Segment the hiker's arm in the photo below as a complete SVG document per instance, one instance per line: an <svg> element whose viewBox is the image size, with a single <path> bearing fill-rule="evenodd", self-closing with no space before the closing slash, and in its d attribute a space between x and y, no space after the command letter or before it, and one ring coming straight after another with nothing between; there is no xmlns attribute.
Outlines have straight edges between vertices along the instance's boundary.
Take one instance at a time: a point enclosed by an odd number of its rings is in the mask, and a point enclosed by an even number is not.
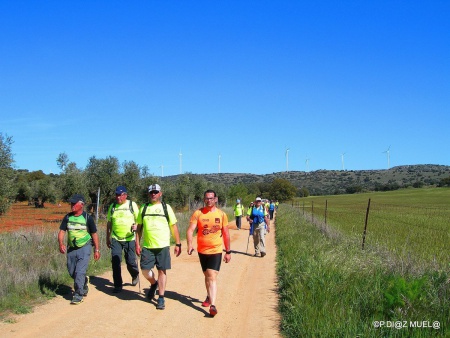
<svg viewBox="0 0 450 338"><path fill-rule="evenodd" d="M112 226L111 221L109 221L107 222L106 235L106 244L108 248L111 248L111 236Z"/></svg>
<svg viewBox="0 0 450 338"><path fill-rule="evenodd" d="M91 235L94 245L94 260L97 261L100 259L100 253L99 238L97 233L92 233Z"/></svg>
<svg viewBox="0 0 450 338"><path fill-rule="evenodd" d="M193 233L197 226L197 223L196 222L190 224L187 230L186 236L187 240L187 251L189 255L191 255L194 249L193 248Z"/></svg>
<svg viewBox="0 0 450 338"><path fill-rule="evenodd" d="M143 225L138 223L137 228L135 235L135 247L136 253L139 257L141 253L140 239L141 241L142 233L142 229Z"/></svg>
<svg viewBox="0 0 450 338"><path fill-rule="evenodd" d="M226 253L223 260L224 260L225 263L228 263L231 259L231 255L230 250L231 252L230 243L230 238L228 226L223 226L222 229L222 234Z"/></svg>
<svg viewBox="0 0 450 338"><path fill-rule="evenodd" d="M268 216L266 215L264 216L267 227L267 230L270 234L270 220Z"/></svg>
<svg viewBox="0 0 450 338"><path fill-rule="evenodd" d="M171 228L173 237L175 238L175 242L176 244L174 249L174 253L177 258L181 253L181 245L179 231L177 225L178 224L173 224Z"/></svg>
<svg viewBox="0 0 450 338"><path fill-rule="evenodd" d="M63 254L66 253L66 246L64 244L65 231L61 230L60 230L58 234L59 251Z"/></svg>

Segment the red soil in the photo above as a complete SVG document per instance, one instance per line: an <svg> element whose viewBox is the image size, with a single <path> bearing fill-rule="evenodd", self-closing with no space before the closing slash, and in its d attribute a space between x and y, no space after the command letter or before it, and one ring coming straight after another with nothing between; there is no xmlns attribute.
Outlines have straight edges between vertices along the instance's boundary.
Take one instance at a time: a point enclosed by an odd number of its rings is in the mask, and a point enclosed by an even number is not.
<svg viewBox="0 0 450 338"><path fill-rule="evenodd" d="M14 203L6 214L0 216L0 232L5 232L16 231L22 228L36 227L34 226L57 228L65 214L70 211L70 206L66 203L57 204L45 203L45 208L37 208L33 205L30 205L26 202L17 202L19 203Z"/></svg>

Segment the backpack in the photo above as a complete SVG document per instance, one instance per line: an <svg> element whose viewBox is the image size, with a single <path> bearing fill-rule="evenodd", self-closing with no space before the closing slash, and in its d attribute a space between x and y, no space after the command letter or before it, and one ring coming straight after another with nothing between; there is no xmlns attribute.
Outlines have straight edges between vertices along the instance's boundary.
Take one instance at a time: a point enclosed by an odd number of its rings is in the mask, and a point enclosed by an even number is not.
<svg viewBox="0 0 450 338"><path fill-rule="evenodd" d="M111 214L110 214L112 218L112 216L116 208L117 203L112 203L111 206L112 204L111 210ZM129 207L130 211L134 216L133 204L131 200L129 202Z"/></svg>
<svg viewBox="0 0 450 338"><path fill-rule="evenodd" d="M251 207L251 211L252 210L249 217L250 217L251 220L255 220L253 219L257 216L253 215L253 210L258 208L255 205ZM261 207L263 210L263 216L264 214L265 216L265 212L266 210L264 206L261 206ZM263 217L264 220L264 216Z"/></svg>
<svg viewBox="0 0 450 338"><path fill-rule="evenodd" d="M112 222L112 216L116 208L117 204L118 203L112 203L111 206L111 210L110 214L111 220ZM113 230L112 232L115 236L121 240L127 239L132 237L135 235L133 234L132 234L124 238L120 238ZM129 200L129 208L130 212L134 215L134 213L133 204L131 200Z"/></svg>
<svg viewBox="0 0 450 338"><path fill-rule="evenodd" d="M170 225L169 221L169 217L167 209L167 206L165 202L161 201L162 206L164 211L164 214L168 224ZM151 203L146 203L144 206L142 213L142 223L143 221L143 220L146 215L145 213L147 208L150 204ZM161 215L155 214L147 214L150 216L159 216Z"/></svg>

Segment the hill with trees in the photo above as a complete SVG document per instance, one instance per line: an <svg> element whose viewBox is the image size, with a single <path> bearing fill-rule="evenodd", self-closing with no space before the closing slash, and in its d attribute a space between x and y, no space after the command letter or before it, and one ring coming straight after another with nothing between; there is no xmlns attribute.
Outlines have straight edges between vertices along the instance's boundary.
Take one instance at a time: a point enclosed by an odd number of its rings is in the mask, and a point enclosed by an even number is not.
<svg viewBox="0 0 450 338"><path fill-rule="evenodd" d="M327 195L351 193L367 191L384 191L410 187L419 188L425 186L440 186L449 185L450 173L450 166L440 165L427 164L423 165L410 165L398 166L384 170L319 170L310 172L296 171L281 172L263 175L227 173L198 175L210 182L223 184L227 186L242 184L249 186L256 184L267 184L276 179L285 179L295 186L298 190L298 196L309 195ZM162 181L170 181L176 179L177 176L164 177Z"/></svg>

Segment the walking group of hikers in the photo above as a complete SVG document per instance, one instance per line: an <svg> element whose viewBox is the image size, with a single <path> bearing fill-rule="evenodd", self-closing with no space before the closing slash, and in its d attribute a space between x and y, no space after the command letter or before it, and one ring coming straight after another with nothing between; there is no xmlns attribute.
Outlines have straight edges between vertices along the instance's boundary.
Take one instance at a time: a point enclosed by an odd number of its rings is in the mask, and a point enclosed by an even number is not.
<svg viewBox="0 0 450 338"><path fill-rule="evenodd" d="M167 270L171 269L170 240L171 234L175 240L174 254L177 258L181 253L181 242L175 214L171 206L161 201L162 193L160 185L153 184L148 187L149 202L138 208L136 203L128 199L126 186L118 186L115 191L115 202L109 206L107 215L106 246L111 249L111 259L113 275L113 293L121 293L123 284L121 269L122 255L124 255L127 269L131 276L133 286L140 285L138 261L136 255L140 257L140 272L150 284L147 294L147 299L152 300L158 290L156 309L161 310L165 309L165 301L164 297L167 279ZM227 264L231 259L230 239L227 215L216 206L217 196L213 189L204 192L204 206L192 213L186 235L187 241L187 252L190 256L193 252L193 234L197 228L197 251L204 276L207 295L202 307L209 307L210 316L216 316L217 279L222 260ZM100 259L100 245L96 225L92 217L84 210L85 200L83 195L75 194L69 200L72 210L62 220L58 235L59 251L67 256L67 268L70 275L74 280L74 293L71 304L80 304L89 292L89 278L86 274L92 250L94 248L94 261ZM250 224L250 233L253 237L256 256L265 257L265 234L270 231L270 221L277 206L272 201L267 208L263 206L261 198L257 197L253 205L247 209L247 219ZM235 211L237 229L241 230L241 218L245 211L238 199ZM67 231L67 245L63 243ZM156 265L157 277L152 271ZM223 257L223 245L226 249Z"/></svg>
<svg viewBox="0 0 450 338"><path fill-rule="evenodd" d="M260 197L257 197L254 202L251 202L247 210L246 218L250 225L250 236L253 236L253 240L255 251L254 256L264 257L266 255L265 242L265 235L270 232L270 222L273 218L275 210L278 208L278 201L269 200L265 204ZM245 209L238 198L234 207L234 212L236 219L236 226L239 231L241 228L241 218L245 213ZM248 250L248 244L247 246L247 252Z"/></svg>

